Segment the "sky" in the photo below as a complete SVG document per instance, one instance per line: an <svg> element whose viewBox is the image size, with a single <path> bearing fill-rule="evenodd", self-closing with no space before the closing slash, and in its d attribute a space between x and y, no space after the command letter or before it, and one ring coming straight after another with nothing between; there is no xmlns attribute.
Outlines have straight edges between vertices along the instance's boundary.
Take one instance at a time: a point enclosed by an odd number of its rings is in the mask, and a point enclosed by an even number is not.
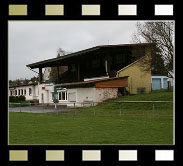
<svg viewBox="0 0 183 166"><path fill-rule="evenodd" d="M74 52L86 49L100 45L127 44L132 42L132 35L136 29L136 21L9 21L8 28L9 33L8 36L8 40L9 76L9 80L22 79L29 79L34 76L38 75L25 66L29 64L48 59L54 58L57 56L57 52L58 48L62 48L64 50L68 52ZM38 71L37 68L33 70Z"/></svg>

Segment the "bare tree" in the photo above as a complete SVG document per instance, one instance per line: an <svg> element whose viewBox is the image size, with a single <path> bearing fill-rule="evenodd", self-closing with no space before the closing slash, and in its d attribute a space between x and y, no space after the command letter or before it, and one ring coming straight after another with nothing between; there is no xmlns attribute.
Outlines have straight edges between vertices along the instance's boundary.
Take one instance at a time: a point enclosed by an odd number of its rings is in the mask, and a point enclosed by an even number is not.
<svg viewBox="0 0 183 166"><path fill-rule="evenodd" d="M68 70L67 66L59 66L57 67L51 67L50 78L51 80L55 80L58 76L58 74L62 74L64 72ZM63 56L68 54L70 53L66 51L61 48L60 47L57 51L57 56L55 57L60 58L58 57Z"/></svg>
<svg viewBox="0 0 183 166"><path fill-rule="evenodd" d="M149 63L152 69L157 68L155 69L159 71L167 74L167 76L172 77L173 77L173 67L174 47L174 22L172 21L158 21L156 22L149 21L145 22L142 22L144 23L139 22L136 24L137 30L133 35L132 37L132 41L136 43L142 43L146 42L149 43L153 43L155 46L152 50L153 53ZM160 64L160 61L164 62L162 63L164 64ZM149 62L144 62L147 64Z"/></svg>

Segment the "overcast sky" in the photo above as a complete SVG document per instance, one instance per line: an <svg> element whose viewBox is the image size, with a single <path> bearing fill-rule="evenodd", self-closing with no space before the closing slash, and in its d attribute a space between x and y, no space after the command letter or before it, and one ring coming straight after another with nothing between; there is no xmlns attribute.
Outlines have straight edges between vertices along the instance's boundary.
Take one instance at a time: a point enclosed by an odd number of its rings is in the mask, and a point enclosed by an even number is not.
<svg viewBox="0 0 183 166"><path fill-rule="evenodd" d="M123 44L130 43L132 35L136 28L135 27L136 21L10 21L9 24L9 79L14 80L20 78L25 78L29 79L34 76L38 76L34 72L27 68L26 65L32 63L56 57L58 48L61 48L66 51L73 52L78 51L99 45L118 44Z"/></svg>

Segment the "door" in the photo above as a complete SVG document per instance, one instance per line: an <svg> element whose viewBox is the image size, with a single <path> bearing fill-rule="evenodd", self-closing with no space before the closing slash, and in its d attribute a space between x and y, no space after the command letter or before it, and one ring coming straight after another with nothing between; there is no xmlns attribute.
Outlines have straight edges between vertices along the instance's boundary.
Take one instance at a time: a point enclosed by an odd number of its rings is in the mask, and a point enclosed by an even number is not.
<svg viewBox="0 0 183 166"><path fill-rule="evenodd" d="M159 78L152 78L152 90L156 90L161 89L161 79Z"/></svg>
<svg viewBox="0 0 183 166"><path fill-rule="evenodd" d="M44 102L44 95L45 94L41 93L41 100L43 104Z"/></svg>

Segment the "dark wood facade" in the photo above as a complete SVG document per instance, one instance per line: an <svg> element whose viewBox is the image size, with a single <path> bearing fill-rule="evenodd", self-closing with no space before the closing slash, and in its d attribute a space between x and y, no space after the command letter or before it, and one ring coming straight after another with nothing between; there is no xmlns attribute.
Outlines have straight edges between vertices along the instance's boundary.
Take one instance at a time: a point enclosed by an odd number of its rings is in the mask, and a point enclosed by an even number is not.
<svg viewBox="0 0 183 166"><path fill-rule="evenodd" d="M88 49L67 55L61 57L48 60L39 62L32 64L26 66L31 68L31 69L35 68L39 68L40 73L41 72L43 67L52 67L67 66L68 71L67 69L66 71L62 73L58 73L57 79L53 81L57 84L75 82L80 82L84 81L85 78L90 78L97 77L108 76L109 78L116 77L116 72L121 69L125 67L136 60L140 57L144 56L146 52L146 48L150 46L149 43L145 43L147 44L133 44L119 45L115 45L99 46ZM40 74L40 83L42 78L42 74ZM133 50L139 50L140 47L140 53Z"/></svg>

